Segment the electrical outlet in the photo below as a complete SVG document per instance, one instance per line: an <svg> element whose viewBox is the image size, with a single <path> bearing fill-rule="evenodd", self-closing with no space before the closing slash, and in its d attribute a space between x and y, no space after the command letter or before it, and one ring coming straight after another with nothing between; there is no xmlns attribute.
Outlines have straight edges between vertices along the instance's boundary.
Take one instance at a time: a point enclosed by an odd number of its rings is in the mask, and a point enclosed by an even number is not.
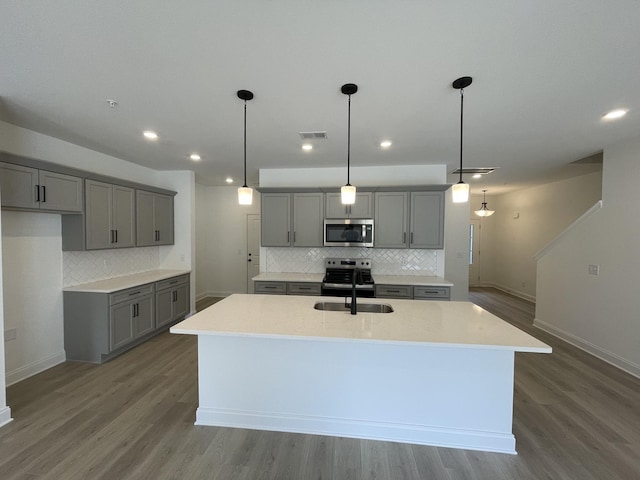
<svg viewBox="0 0 640 480"><path fill-rule="evenodd" d="M588 273L591 275L599 275L599 265L595 264L589 264L588 267Z"/></svg>
<svg viewBox="0 0 640 480"><path fill-rule="evenodd" d="M5 342L12 341L10 340L15 340L17 337L17 329L15 328L11 328L13 329L8 329L4 331L4 338Z"/></svg>

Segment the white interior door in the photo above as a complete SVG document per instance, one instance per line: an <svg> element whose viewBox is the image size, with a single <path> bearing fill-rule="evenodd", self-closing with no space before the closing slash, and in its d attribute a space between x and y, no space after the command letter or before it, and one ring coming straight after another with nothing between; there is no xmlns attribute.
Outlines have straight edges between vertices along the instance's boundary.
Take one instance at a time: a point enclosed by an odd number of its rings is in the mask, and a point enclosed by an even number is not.
<svg viewBox="0 0 640 480"><path fill-rule="evenodd" d="M247 293L254 293L254 286L252 278L260 273L260 215L256 214L248 214L247 217Z"/></svg>
<svg viewBox="0 0 640 480"><path fill-rule="evenodd" d="M470 232L469 239L470 237L469 252L469 286L476 286L481 284L480 273L481 275L480 260L481 221L479 220L470 220Z"/></svg>

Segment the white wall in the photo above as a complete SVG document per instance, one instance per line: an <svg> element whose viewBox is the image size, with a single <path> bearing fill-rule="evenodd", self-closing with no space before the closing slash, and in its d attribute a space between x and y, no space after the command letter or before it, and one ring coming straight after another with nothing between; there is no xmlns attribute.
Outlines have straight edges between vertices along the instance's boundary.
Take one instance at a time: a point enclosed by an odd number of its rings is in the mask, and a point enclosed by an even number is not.
<svg viewBox="0 0 640 480"><path fill-rule="evenodd" d="M620 143L604 149L602 198L603 204L601 209L567 233L541 257L538 263L536 318L534 324L640 377L640 317L638 313L638 300L640 280L640 256L637 251L640 237L640 223L635 212L637 203L637 184L640 177L640 138ZM598 265L600 274L596 276L588 273L588 264Z"/></svg>
<svg viewBox="0 0 640 480"><path fill-rule="evenodd" d="M62 286L64 276L61 243L60 215L28 212L3 212L7 220L2 232L4 291L4 323L17 325L17 338L0 347L5 363L5 383L10 384L54 365L65 359L62 338ZM13 154L38 159L114 177L176 191L175 204L176 229L174 246L158 247L157 263L150 268L173 268L192 269L195 250L193 246L195 190L193 172L160 172L0 121L0 149ZM103 258L122 256L123 251L116 252L82 252L86 255L97 255ZM108 277L108 269L95 268L94 279ZM39 275L35 275L34 261L38 262ZM195 308L193 292L192 297L192 312ZM10 286L6 279L11 278Z"/></svg>
<svg viewBox="0 0 640 480"><path fill-rule="evenodd" d="M601 199L602 179L602 172L597 172L496 196L487 196L488 208L495 210L494 215L481 219L481 257L480 284L490 286L494 286L527 299L534 301L536 297L536 264L534 255L574 221ZM471 201L472 211L480 208L483 197L473 195Z"/></svg>
<svg viewBox="0 0 640 480"><path fill-rule="evenodd" d="M239 205L237 199L237 187L206 187L199 184L196 189L196 215L197 221L196 244L196 262L198 266L196 283L197 287L196 298L207 296L225 296L235 293L247 293L247 214L260 214L260 194L254 190L253 205L247 206Z"/></svg>

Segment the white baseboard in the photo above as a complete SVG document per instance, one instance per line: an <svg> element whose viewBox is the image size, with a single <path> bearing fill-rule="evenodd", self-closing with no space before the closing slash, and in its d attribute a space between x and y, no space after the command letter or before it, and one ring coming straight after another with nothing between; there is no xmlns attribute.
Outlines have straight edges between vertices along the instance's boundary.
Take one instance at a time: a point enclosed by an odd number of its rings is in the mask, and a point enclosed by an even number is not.
<svg viewBox="0 0 640 480"><path fill-rule="evenodd" d="M195 425L218 426L322 435L389 441L453 448L515 454L515 438L512 434L504 433L401 424L389 422L376 422L353 419L248 411L240 411L203 407L197 407Z"/></svg>
<svg viewBox="0 0 640 480"><path fill-rule="evenodd" d="M0 409L0 427L1 427L9 423L13 420L11 416L11 409L6 406Z"/></svg>
<svg viewBox="0 0 640 480"><path fill-rule="evenodd" d="M50 357L40 360L31 363L20 367L12 371L7 371L6 376L6 385L9 386L32 376L66 361L66 355L64 351L50 356Z"/></svg>
<svg viewBox="0 0 640 480"><path fill-rule="evenodd" d="M530 302L534 304L536 300L535 296L534 296L503 285L492 283L483 283L479 285L473 285L473 287L484 287L495 288L509 294Z"/></svg>
<svg viewBox="0 0 640 480"><path fill-rule="evenodd" d="M239 292L222 292L206 291L208 292L204 292L197 294L196 298L196 302L208 297L226 297Z"/></svg>
<svg viewBox="0 0 640 480"><path fill-rule="evenodd" d="M536 327L586 352L624 371L640 379L640 366L621 357L575 335L558 328L542 320L535 318L533 324Z"/></svg>

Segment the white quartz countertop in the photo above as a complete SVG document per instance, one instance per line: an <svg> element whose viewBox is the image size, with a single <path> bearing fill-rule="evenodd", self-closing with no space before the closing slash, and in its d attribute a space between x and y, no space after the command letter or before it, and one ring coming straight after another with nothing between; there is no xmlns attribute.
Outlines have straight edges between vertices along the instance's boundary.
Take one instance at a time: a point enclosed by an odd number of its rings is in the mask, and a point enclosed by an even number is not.
<svg viewBox="0 0 640 480"><path fill-rule="evenodd" d="M154 282L181 275L190 273L190 270L152 270L129 275L116 277L64 288L62 291L96 293L111 293L145 284Z"/></svg>
<svg viewBox="0 0 640 480"><path fill-rule="evenodd" d="M379 285L403 285L426 286L453 286L453 284L441 277L433 276L394 275L373 275L375 283Z"/></svg>
<svg viewBox="0 0 640 480"><path fill-rule="evenodd" d="M325 274L321 273L305 273L283 272L273 273L263 272L251 279L254 281L273 281L296 282L312 282L321 283Z"/></svg>
<svg viewBox="0 0 640 480"><path fill-rule="evenodd" d="M433 276L397 275L384 275L372 274L376 284L393 285L439 286L453 286L453 284L441 277ZM325 273L305 273L283 272L273 273L263 272L251 279L255 281L270 281L293 282L322 282Z"/></svg>
<svg viewBox="0 0 640 480"><path fill-rule="evenodd" d="M352 341L381 342L399 344L422 344L441 347L472 348L482 348L523 352L551 353L551 347L470 302L426 301L391 299L360 299L358 303L385 303L393 306L394 312L385 314L337 312L314 310L313 305L319 301L345 302L343 298L326 297L234 294L170 328L171 333L181 334L284 338L304 340Z"/></svg>

